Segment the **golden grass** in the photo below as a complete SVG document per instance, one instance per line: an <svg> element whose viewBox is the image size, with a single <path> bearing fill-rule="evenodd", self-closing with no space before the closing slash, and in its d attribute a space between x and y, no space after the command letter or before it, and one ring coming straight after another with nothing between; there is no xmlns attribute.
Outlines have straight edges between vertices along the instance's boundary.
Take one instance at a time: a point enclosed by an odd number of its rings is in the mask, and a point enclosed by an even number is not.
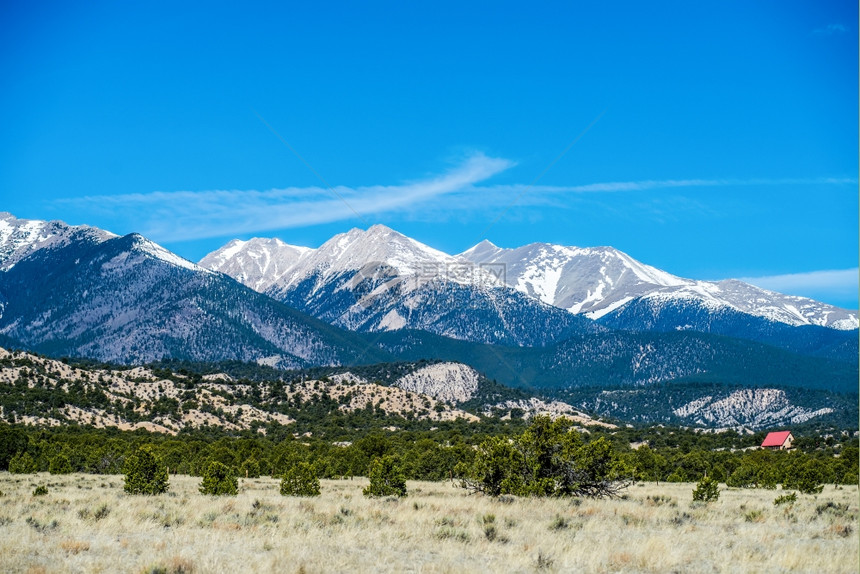
<svg viewBox="0 0 860 574"><path fill-rule="evenodd" d="M170 494L154 497L124 495L122 476L70 475L0 475L0 572L288 572L534 572L857 572L858 560L858 487L827 487L819 496L801 496L794 506L773 506L779 491L722 489L720 500L708 505L692 504L692 484L635 485L628 489L624 500L493 499L470 494L447 483L410 482L407 499L367 499L361 495L365 480L322 481L322 496L308 499L280 497L277 480L267 478L242 480L238 497L209 497L198 494L199 477L172 476ZM50 494L34 498L31 493L38 484L47 484Z"/></svg>

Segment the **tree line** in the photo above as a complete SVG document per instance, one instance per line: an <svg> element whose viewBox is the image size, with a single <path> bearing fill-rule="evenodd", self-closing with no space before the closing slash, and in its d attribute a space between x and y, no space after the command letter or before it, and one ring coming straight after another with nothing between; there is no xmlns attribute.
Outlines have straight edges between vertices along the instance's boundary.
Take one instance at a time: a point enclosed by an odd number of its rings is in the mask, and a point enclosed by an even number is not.
<svg viewBox="0 0 860 574"><path fill-rule="evenodd" d="M457 478L479 482L481 465L488 469L503 460L502 471L513 473L498 480L524 485L525 490L545 489L547 476L568 471L561 462L538 466L556 469L546 476L534 474L535 462L550 460L534 437L536 420L548 425L542 441L552 436L565 439L551 449L574 456L611 452L612 475L626 480L696 482L706 475L731 486L766 488L794 483L802 476L812 477L817 483L858 484L858 442L856 437L799 437L793 451L768 451L749 447L761 437L730 432L704 435L678 428L602 429L592 427L587 433L571 430L566 422L548 423L539 417L530 424L520 421L507 427L467 425L459 422L443 423L435 430L387 432L376 428L354 433L350 440L334 441L308 433L297 434L291 426L270 425L265 435L247 431L232 435L217 429L180 433L175 436L147 432L83 427L42 428L0 424L0 470L23 472L122 474L127 458L144 445L173 473L202 476L213 461L222 465L235 477L281 476L302 463L318 478L368 476L375 461L389 456L406 479L436 481Z"/></svg>

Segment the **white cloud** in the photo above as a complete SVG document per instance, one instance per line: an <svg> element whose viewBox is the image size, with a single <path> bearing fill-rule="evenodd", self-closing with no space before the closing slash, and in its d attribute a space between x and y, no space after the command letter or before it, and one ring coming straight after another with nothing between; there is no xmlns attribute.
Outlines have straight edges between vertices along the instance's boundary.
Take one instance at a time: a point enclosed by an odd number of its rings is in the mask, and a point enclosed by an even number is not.
<svg viewBox="0 0 860 574"><path fill-rule="evenodd" d="M842 178L794 179L699 179L602 182L571 186L531 186L523 184L481 185L484 181L514 166L514 161L474 153L458 166L441 175L418 181L389 186L380 185L354 188L341 186L330 189L322 186L266 190L231 190L160 192L97 196L59 200L62 205L80 208L90 213L131 220L133 229L159 242L172 242L219 237L228 237L351 220L369 225L381 214L396 214L411 219L443 221L460 216L486 216L489 210L501 211L507 217L523 216L511 207L536 207L569 208L571 195L585 197L611 193L632 193L662 189L707 188L751 185L856 184L856 179ZM652 208L659 217L671 217L673 212L704 208L692 198L677 198L667 209L664 203Z"/></svg>
<svg viewBox="0 0 860 574"><path fill-rule="evenodd" d="M830 24L825 27L816 29L814 31L815 34L827 35L840 34L847 32L847 28L841 24Z"/></svg>
<svg viewBox="0 0 860 574"><path fill-rule="evenodd" d="M798 185L820 184L824 185L845 184L856 184L857 180L853 178L823 178L789 179L760 178L756 179L696 179L674 180L650 180L619 182L604 182L573 186L547 186L501 185L481 188L498 191L524 192L536 195L582 193L596 193L642 191L657 189L710 187L759 186Z"/></svg>
<svg viewBox="0 0 860 574"><path fill-rule="evenodd" d="M320 187L276 189L267 191L245 190L186 191L87 197L61 200L63 204L133 218L139 232L160 242L167 242L246 234L279 229L302 227L351 219L360 219L369 224L365 218L384 213L408 211L423 203L471 186L515 165L508 160L475 154L457 167L442 175L420 181L391 186L375 186L352 188L342 186L331 189Z"/></svg>

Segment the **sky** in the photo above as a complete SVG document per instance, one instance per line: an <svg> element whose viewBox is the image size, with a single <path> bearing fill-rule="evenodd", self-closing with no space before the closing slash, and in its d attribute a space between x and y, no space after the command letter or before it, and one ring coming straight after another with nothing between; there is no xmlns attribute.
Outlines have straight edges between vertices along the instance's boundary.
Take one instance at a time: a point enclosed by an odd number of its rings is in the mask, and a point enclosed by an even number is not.
<svg viewBox="0 0 860 574"><path fill-rule="evenodd" d="M225 3L3 2L0 10L0 209L18 217L94 225L121 234L139 232L194 262L234 238L277 237L289 243L316 247L336 233L381 223L445 252L458 254L485 238L504 248L542 242L581 246L610 245L674 275L698 279L741 278L764 287L858 308L858 4L837 0L824 2L763 1L749 2L335 2Z"/></svg>

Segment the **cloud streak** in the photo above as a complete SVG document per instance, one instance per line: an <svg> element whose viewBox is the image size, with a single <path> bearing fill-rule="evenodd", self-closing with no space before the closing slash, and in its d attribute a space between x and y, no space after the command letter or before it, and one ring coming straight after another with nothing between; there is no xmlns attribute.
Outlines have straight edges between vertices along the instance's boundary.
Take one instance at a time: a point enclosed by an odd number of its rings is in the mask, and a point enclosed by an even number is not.
<svg viewBox="0 0 860 574"><path fill-rule="evenodd" d="M330 189L318 186L266 190L231 190L160 192L94 196L57 200L64 207L75 207L94 214L127 218L135 223L135 230L161 242L176 242L221 237L228 237L337 222L386 214L447 218L454 214L472 214L511 205L511 199L516 198L515 206L552 206L564 208L566 196L641 192L661 189L710 188L738 186L770 186L808 184L826 185L857 184L856 179L843 178L791 179L698 179L603 182L571 186L529 186L524 184L486 185L487 180L515 165L513 161L474 153L454 169L423 180L388 186L379 185L354 188L341 186Z"/></svg>
<svg viewBox="0 0 860 574"><path fill-rule="evenodd" d="M138 215L141 233L162 242L171 242L270 231L278 229L305 227L362 217L404 211L485 180L515 165L508 160L475 154L459 166L442 175L420 181L391 186L373 186L354 188L340 186L330 189L319 187L276 189L267 191L247 190L186 191L87 197L59 200L64 204L99 212L108 212L118 215ZM139 213L147 213L142 220Z"/></svg>
<svg viewBox="0 0 860 574"><path fill-rule="evenodd" d="M816 29L812 32L815 34L822 35L827 35L842 34L848 31L845 25L839 24L830 24L825 27Z"/></svg>

